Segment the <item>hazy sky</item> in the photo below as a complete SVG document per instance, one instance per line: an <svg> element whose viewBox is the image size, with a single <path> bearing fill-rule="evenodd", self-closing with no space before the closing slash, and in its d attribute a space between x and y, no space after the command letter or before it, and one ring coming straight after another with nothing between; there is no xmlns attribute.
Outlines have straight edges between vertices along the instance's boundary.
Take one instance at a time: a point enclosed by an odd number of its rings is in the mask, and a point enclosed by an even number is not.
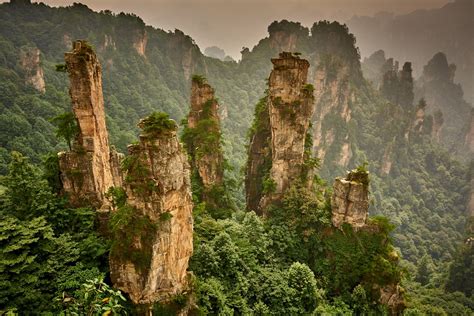
<svg viewBox="0 0 474 316"><path fill-rule="evenodd" d="M372 15L381 11L387 11L397 13L405 13L418 9L438 8L451 1L448 0L121 0L117 1L111 0L42 0L47 4L57 6L70 5L74 2L81 2L96 10L109 9L117 13L121 12L134 13L141 17L147 24L167 30L180 29L193 38L203 51L206 47L214 45L221 47L230 55L235 58L240 58L240 51L243 46L251 48L261 39L267 36L267 26L274 20L286 19L300 22L304 25L310 27L313 22L323 19L344 21L355 15Z"/></svg>

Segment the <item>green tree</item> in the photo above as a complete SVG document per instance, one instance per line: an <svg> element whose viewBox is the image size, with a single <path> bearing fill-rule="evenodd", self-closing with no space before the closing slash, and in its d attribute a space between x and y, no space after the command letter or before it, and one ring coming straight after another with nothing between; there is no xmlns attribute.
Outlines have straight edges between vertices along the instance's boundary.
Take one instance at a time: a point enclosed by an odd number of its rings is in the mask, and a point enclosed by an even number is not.
<svg viewBox="0 0 474 316"><path fill-rule="evenodd" d="M70 151L72 148L72 142L76 136L79 132L79 129L75 115L71 112L66 112L56 116L50 120L57 127L56 132L56 136L60 139L65 139Z"/></svg>
<svg viewBox="0 0 474 316"><path fill-rule="evenodd" d="M423 285L425 285L429 283L432 272L432 264L431 259L429 256L425 254L421 259L417 269L417 274L415 280Z"/></svg>

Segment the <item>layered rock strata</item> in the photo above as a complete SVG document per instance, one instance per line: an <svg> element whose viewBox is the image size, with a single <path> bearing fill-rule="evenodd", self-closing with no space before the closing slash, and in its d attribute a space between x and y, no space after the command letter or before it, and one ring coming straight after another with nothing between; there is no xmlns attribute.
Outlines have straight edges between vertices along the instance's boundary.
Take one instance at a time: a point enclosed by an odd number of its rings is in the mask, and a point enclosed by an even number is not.
<svg viewBox="0 0 474 316"><path fill-rule="evenodd" d="M114 229L114 243L111 250L110 261L111 278L114 286L128 294L135 304L151 304L157 301L164 301L186 289L188 284L187 269L189 260L193 251L193 235L192 200L190 178L190 170L186 155L176 135L177 126L169 119L166 127L153 131L146 131L146 126L150 121L145 119L138 125L145 129L140 136L139 144L129 146L129 155L124 162L125 171L124 188L127 195L127 205L117 212L117 216L128 218L120 222L111 219Z"/></svg>
<svg viewBox="0 0 474 316"><path fill-rule="evenodd" d="M271 59L274 67L269 79L269 110L271 133L272 167L270 171L270 176L275 183L275 196L281 196L301 174L304 161L305 144L306 136L314 109L313 98L313 88L307 86L306 80L309 66L309 62L287 53L281 53L279 58Z"/></svg>
<svg viewBox="0 0 474 316"><path fill-rule="evenodd" d="M368 172L364 171L353 170L347 174L346 178L336 178L333 188L333 195L331 199L332 217L332 222L334 226L340 228L343 223L347 223L356 229L360 228L365 226L367 220L369 204L368 192Z"/></svg>
<svg viewBox="0 0 474 316"><path fill-rule="evenodd" d="M306 82L309 65L308 61L292 54L284 52L272 60L274 67L269 77L268 106L271 136L270 138L271 164L268 181L272 182L272 189L267 192L262 199L259 208L264 209L273 202L281 200L285 192L298 180L302 179L305 161L305 147L306 137L314 110L313 87Z"/></svg>
<svg viewBox="0 0 474 316"><path fill-rule="evenodd" d="M84 41L74 41L73 50L65 54L66 67L69 75L70 83L70 93L74 114L77 120L79 131L74 141L72 151L59 153L59 160L63 192L69 196L70 203L74 206L92 206L99 208L107 202L105 194L111 186L121 186L120 155L110 149L105 119L104 104L102 90L101 67L96 55L90 46Z"/></svg>

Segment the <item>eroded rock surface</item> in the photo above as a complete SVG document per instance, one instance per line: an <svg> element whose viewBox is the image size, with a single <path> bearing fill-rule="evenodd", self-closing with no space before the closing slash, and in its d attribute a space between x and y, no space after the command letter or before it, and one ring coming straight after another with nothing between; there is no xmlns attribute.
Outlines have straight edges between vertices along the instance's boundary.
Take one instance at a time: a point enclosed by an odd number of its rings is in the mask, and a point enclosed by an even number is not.
<svg viewBox="0 0 474 316"><path fill-rule="evenodd" d="M274 185L273 189L264 196L261 207L264 208L273 202L282 198L284 194L296 180L301 179L305 157L305 145L306 137L314 110L313 87L306 82L309 66L309 62L290 53L281 53L279 57L271 60L274 66L269 78L269 85L268 108L270 121L271 139L270 145L272 157L271 161L270 178Z"/></svg>
<svg viewBox="0 0 474 316"><path fill-rule="evenodd" d="M133 46L139 55L144 57L146 56L145 54L148 41L148 35L145 29L136 32L133 43Z"/></svg>
<svg viewBox="0 0 474 316"><path fill-rule="evenodd" d="M328 117L337 115L337 124L348 124L352 117L351 113L350 102L352 97L348 83L349 81L350 69L349 65L343 65L339 67L335 73L331 72L332 64L336 62L335 60L330 60L322 62L318 59L314 62L319 65L313 76L314 82L315 112L312 119L313 125L313 150L318 158L324 163L328 151L333 151L338 153L334 160L340 166L347 167L352 157L352 149L347 135L341 135L343 142L338 148L333 148L333 144L335 139L335 131L338 127L333 124L323 124ZM342 129L337 132L340 133Z"/></svg>
<svg viewBox="0 0 474 316"><path fill-rule="evenodd" d="M35 88L38 92L43 93L46 91L45 86L44 75L43 70L41 66L40 59L40 50L35 47L23 47L20 52L20 64L24 72L25 83Z"/></svg>
<svg viewBox="0 0 474 316"><path fill-rule="evenodd" d="M114 244L111 251L110 260L111 279L115 287L129 294L132 301L136 304L151 304L157 301L164 301L186 289L188 284L187 267L193 251L193 233L192 202L190 178L190 170L186 155L176 135L176 125L159 131L143 132L140 136L139 144L129 146L129 155L125 161L126 172L124 186L128 198L126 208L117 212L129 212L128 222L124 220L115 227ZM144 127L146 119L139 126Z"/></svg>
<svg viewBox="0 0 474 316"><path fill-rule="evenodd" d="M343 223L347 223L351 225L356 229L365 226L367 220L369 204L368 192L368 172L353 170L344 178L336 178L333 188L333 195L331 199L332 217L332 222L335 227L341 227Z"/></svg>
<svg viewBox="0 0 474 316"><path fill-rule="evenodd" d="M214 89L200 77L196 77L192 79L191 96L191 109L188 118L188 127L187 148L191 158L192 167L196 169L202 182L204 189L204 200L206 200L206 191L210 190L215 186L219 186L223 184L224 166L223 152L221 146L221 136L219 110L219 105L214 95Z"/></svg>
<svg viewBox="0 0 474 316"><path fill-rule="evenodd" d="M101 67L96 55L90 46L84 41L74 41L73 50L65 54L66 65L70 81L70 93L74 114L77 120L79 131L74 141L72 152L59 153L59 160L63 190L69 197L70 203L75 206L87 206L91 205L97 208L102 207L107 201L104 195L111 186L121 186L120 159L120 155L110 149L105 119L104 104L102 90Z"/></svg>
<svg viewBox="0 0 474 316"><path fill-rule="evenodd" d="M265 98L260 100L260 101L256 108L254 122L254 129L250 141L248 152L248 157L246 169L245 183L246 197L246 205L248 210L253 211L262 216L262 211L260 208L260 202L263 196L263 183L271 166L271 154L270 141L271 137L270 122L267 99Z"/></svg>

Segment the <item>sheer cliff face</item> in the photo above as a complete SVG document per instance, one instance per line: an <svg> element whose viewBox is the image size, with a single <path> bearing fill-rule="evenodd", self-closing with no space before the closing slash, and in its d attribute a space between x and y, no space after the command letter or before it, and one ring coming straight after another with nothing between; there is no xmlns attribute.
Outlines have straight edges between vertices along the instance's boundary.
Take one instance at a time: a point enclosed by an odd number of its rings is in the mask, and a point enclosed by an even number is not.
<svg viewBox="0 0 474 316"><path fill-rule="evenodd" d="M328 159L340 166L347 167L352 157L352 151L347 132L343 129L338 129L339 125L346 125L351 119L350 99L354 97L351 93L349 86L349 67L344 65L340 65L334 60L328 60L325 62L315 61L320 64L314 75L314 85L315 89L314 93L316 108L313 117L313 150L323 163L326 158L326 154L330 152L334 154ZM331 124L327 124L328 119L332 121Z"/></svg>
<svg viewBox="0 0 474 316"><path fill-rule="evenodd" d="M133 45L133 46L139 55L145 57L145 53L148 41L148 35L146 31L147 30L137 30L134 38Z"/></svg>
<svg viewBox="0 0 474 316"><path fill-rule="evenodd" d="M45 84L43 70L40 63L40 50L37 48L26 47L21 50L20 55L20 64L22 68L25 73L25 83L35 88L38 92L43 93L45 92Z"/></svg>
<svg viewBox="0 0 474 316"><path fill-rule="evenodd" d="M331 200L332 214L332 222L334 226L340 228L343 223L348 223L357 229L365 226L367 220L369 204L368 193L368 173L363 171L356 171L354 170L348 174L346 178L336 178L333 189L333 195Z"/></svg>
<svg viewBox="0 0 474 316"><path fill-rule="evenodd" d="M254 131L251 136L248 152L248 157L246 169L245 183L246 195L246 201L247 209L255 212L260 215L263 215L259 205L263 195L263 184L265 177L271 166L271 154L270 141L271 137L270 122L267 99L265 98L260 100L256 108L254 122Z"/></svg>
<svg viewBox="0 0 474 316"><path fill-rule="evenodd" d="M60 153L60 167L64 193L68 194L72 205L92 205L100 208L106 200L104 195L110 187L121 185L120 170L112 171L112 165L118 165L119 156L110 150L105 120L104 104L102 92L101 69L98 59L91 47L85 41L76 41L73 45L73 50L65 54L65 59L70 81L70 94L74 112L79 128L79 132L75 139L72 152Z"/></svg>
<svg viewBox="0 0 474 316"><path fill-rule="evenodd" d="M222 185L223 181L223 169L224 161L220 141L221 136L220 125L220 120L218 112L219 106L217 101L214 96L214 91L210 85L204 82L197 80L193 80L191 90L191 109L188 118L188 128L196 130L196 135L190 146L193 147L191 150L192 163L198 172L205 190L210 189L216 185ZM213 139L205 139L209 137Z"/></svg>
<svg viewBox="0 0 474 316"><path fill-rule="evenodd" d="M136 304L150 304L157 301L164 301L186 289L188 261L193 251L193 234L192 202L189 167L186 154L178 140L175 127L158 133L141 133L139 145L129 145L129 154L124 183L124 187L127 194L127 203L131 213L131 219L116 232L114 244L111 251L110 262L111 278L114 286L129 294L132 301Z"/></svg>
<svg viewBox="0 0 474 316"><path fill-rule="evenodd" d="M274 68L269 77L269 89L268 106L270 122L271 138L270 146L272 157L272 165L270 171L270 177L274 184L274 190L266 196L263 205L267 205L272 201L279 200L295 181L301 178L304 163L305 141L311 118L314 111L313 89L306 84L309 65L308 61L294 56L290 53L281 53L279 57L272 59Z"/></svg>

